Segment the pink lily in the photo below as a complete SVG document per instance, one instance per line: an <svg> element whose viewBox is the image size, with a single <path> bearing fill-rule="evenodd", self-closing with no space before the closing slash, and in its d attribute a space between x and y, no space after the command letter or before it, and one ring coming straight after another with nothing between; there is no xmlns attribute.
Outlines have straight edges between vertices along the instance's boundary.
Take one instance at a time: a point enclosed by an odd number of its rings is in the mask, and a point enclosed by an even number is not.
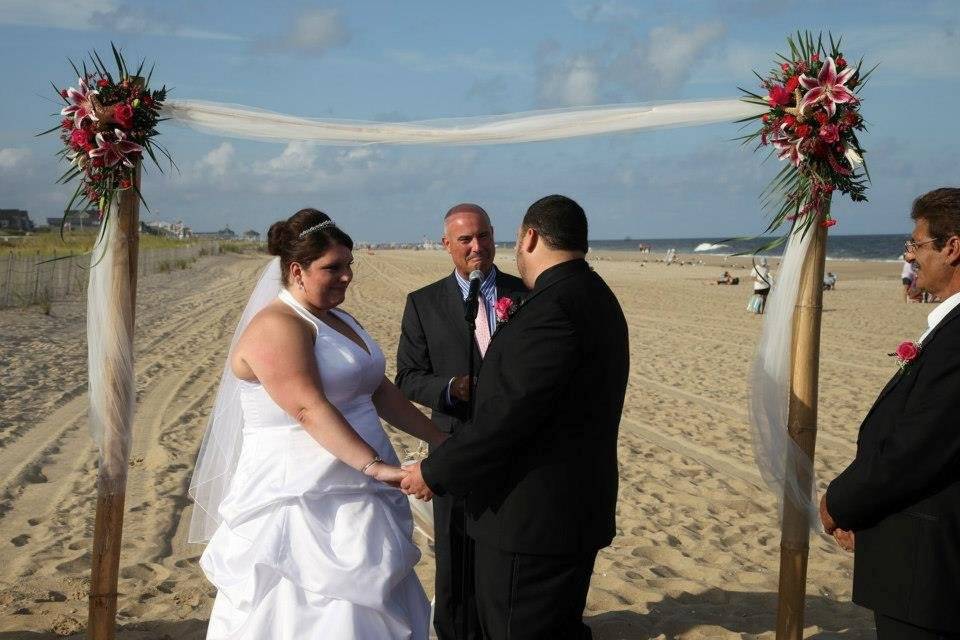
<svg viewBox="0 0 960 640"><path fill-rule="evenodd" d="M797 138L792 138L781 136L772 140L772 144L778 150L778 158L781 160L788 160L797 168L806 157L800 147L803 139Z"/></svg>
<svg viewBox="0 0 960 640"><path fill-rule="evenodd" d="M91 91L85 78L78 78L79 90L72 87L67 90L67 98L73 103L61 109L61 115L68 117L73 118L75 128L80 129L86 120L96 121L97 119L92 106L91 97L99 94L96 90Z"/></svg>
<svg viewBox="0 0 960 640"><path fill-rule="evenodd" d="M807 107L822 101L829 116L834 117L837 103L853 103L857 102L855 95L845 85L852 77L857 70L852 67L848 67L838 74L833 57L827 57L817 78L813 78L804 74L799 77L799 82L807 91L799 105L802 113Z"/></svg>
<svg viewBox="0 0 960 640"><path fill-rule="evenodd" d="M120 163L131 168L135 166L133 161L127 155L141 152L145 149L140 145L126 139L126 134L118 129L114 129L115 141L107 140L103 133L98 133L95 138L97 147L89 151L89 157L94 158L101 157L105 167L112 167Z"/></svg>

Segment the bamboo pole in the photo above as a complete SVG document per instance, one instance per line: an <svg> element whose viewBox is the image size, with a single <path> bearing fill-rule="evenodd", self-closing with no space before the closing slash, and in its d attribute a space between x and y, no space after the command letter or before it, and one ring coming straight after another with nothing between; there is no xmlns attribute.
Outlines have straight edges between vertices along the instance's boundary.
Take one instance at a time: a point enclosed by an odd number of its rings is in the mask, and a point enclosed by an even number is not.
<svg viewBox="0 0 960 640"><path fill-rule="evenodd" d="M810 461L809 469L812 470L817 431L818 376L822 311L822 287L824 272L827 230L815 220L807 232L813 234L804 260L794 316L791 367L791 390L789 403L788 434ZM807 567L809 548L810 514L790 498L784 488L778 607L776 640L801 640L803 635ZM798 487L810 486L813 480L802 465L795 464L788 449L787 473L798 473Z"/></svg>
<svg viewBox="0 0 960 640"><path fill-rule="evenodd" d="M108 358L103 364L110 406L118 409L106 414L97 483L97 504L93 545L87 635L92 640L114 640L116 630L117 590L127 474L132 416L120 408L132 406L135 392L134 381L118 362ZM119 193L117 226L114 232L103 239L112 244L111 262L95 267L112 269L112 286L108 303L119 316L129 338L127 347L132 353L136 295L139 233L139 198L136 189L128 189ZM134 184L140 189L140 167L139 162L134 172Z"/></svg>

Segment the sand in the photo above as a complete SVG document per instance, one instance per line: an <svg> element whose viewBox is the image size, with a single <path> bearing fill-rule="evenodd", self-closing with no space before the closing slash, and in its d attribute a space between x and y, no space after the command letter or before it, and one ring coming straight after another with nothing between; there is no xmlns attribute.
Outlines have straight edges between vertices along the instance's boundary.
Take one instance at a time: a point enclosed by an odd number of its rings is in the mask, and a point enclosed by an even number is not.
<svg viewBox="0 0 960 640"><path fill-rule="evenodd" d="M585 614L598 640L662 637L772 637L775 619L779 534L775 497L764 488L754 464L746 415L746 376L760 328L760 318L745 312L750 283L721 288L710 284L725 267L719 258L704 266L665 266L637 253L606 252L591 261L617 294L630 324L631 372L620 438L621 483L616 540L599 555ZM188 270L144 277L138 295L136 354L138 405L127 497L119 601L120 639L202 639L214 592L196 565L201 547L185 543L191 507L186 490L231 334L265 255L205 257ZM0 311L0 602L0 639L81 637L85 624L94 502L95 453L86 425L84 312L82 300L55 301L48 317L37 308ZM897 264L837 262L827 266L840 276L837 290L825 293L817 470L821 488L852 459L859 422L895 366L888 354L901 341L919 336L932 305L903 304ZM405 293L450 273L449 258L441 252L357 251L355 280L344 307L356 315L384 348L391 377ZM852 557L823 535L811 539L805 636L873 638L872 615L850 603ZM417 539L425 554L416 570L432 592L432 556L426 540ZM393 433L401 458L419 448L415 440ZM500 266L515 273L511 252L501 250ZM745 266L732 271L747 280Z"/></svg>

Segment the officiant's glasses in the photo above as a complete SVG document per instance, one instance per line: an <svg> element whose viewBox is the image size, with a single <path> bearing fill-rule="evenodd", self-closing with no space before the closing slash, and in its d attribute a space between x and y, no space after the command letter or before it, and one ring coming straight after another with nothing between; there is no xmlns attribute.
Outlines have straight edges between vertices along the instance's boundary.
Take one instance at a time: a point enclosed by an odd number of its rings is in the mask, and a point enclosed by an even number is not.
<svg viewBox="0 0 960 640"><path fill-rule="evenodd" d="M916 253L917 249L922 246L939 240L939 238L932 238L921 242L917 242L911 239L907 239L904 243L905 252L910 253Z"/></svg>

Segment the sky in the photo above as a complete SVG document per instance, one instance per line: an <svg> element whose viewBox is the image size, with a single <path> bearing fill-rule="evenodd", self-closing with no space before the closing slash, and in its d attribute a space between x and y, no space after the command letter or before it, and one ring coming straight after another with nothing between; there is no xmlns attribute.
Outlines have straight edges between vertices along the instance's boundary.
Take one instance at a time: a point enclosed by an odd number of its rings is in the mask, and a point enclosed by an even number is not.
<svg viewBox="0 0 960 640"><path fill-rule="evenodd" d="M257 107L297 116L396 121L487 115L569 106L739 97L738 86L758 89L753 69L763 74L786 47L786 36L799 29L843 35L845 58L880 65L861 95L869 132L861 137L873 182L866 204L835 197L836 234L908 233L911 200L932 188L958 185L957 107L960 95L960 1L701 0L693 1L569 0L471 3L410 0L402 2L316 2L57 0L0 0L0 53L8 71L0 104L0 208L27 209L36 224L61 213L71 189L53 184L63 171L55 156L60 144L56 136L33 136L57 123L54 88L77 85L67 59L80 60L94 48L107 55L113 41L130 61L156 62L152 85L167 84L171 99L198 99ZM760 208L759 194L780 166L732 140L743 133L732 123L526 144L452 147L398 146L331 147L247 141L203 134L169 122L161 124L161 138L180 168L162 174L149 165L141 188L152 211L140 210L144 220L181 220L195 230L266 230L271 223L307 206L327 212L358 241L415 241L439 238L443 213L456 202L475 201L490 211L499 240L511 240L527 206L541 196L558 192L576 199L587 211L592 239L736 236L762 232L769 214Z"/></svg>

